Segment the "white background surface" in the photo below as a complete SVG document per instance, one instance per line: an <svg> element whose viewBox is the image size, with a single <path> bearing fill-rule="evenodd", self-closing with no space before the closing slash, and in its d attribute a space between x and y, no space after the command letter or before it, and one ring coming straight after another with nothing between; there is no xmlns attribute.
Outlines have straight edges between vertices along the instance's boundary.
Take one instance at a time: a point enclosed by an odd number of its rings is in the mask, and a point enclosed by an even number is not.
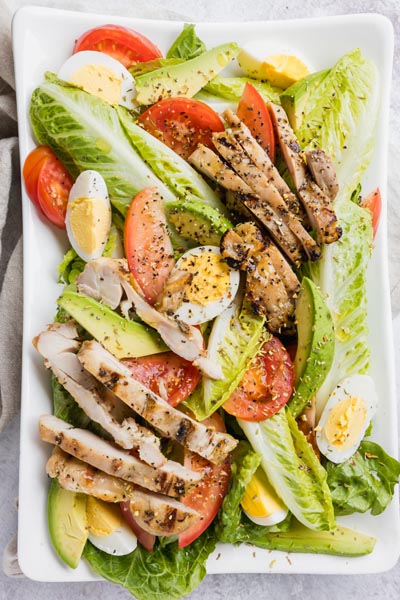
<svg viewBox="0 0 400 600"><path fill-rule="evenodd" d="M400 586L400 572L398 568L382 576L340 577L258 575L210 576L191 597L196 598L243 598L249 594L254 598L299 598L305 595L311 599L332 598L398 598ZM231 20L280 18L366 11L377 11L386 13L397 27L399 18L396 2L336 2L333 9L328 2L307 2L307 8L293 8L297 2L239 2L232 0L228 2L194 2L178 0L170 0L167 7L188 15L191 19L206 20ZM114 586L101 583L64 585L38 584L24 580L8 580L3 577L0 581L0 599L10 598L18 600L24 598L63 599L72 596L76 598L91 598L98 594L105 600L113 598L129 598L128 594ZM0 439L0 508L1 512L0 547L7 542L15 528L15 500L17 490L18 426L16 422ZM394 191L399 189L398 178L393 161L390 165L390 207L397 214ZM115 2L108 12L135 16L134 2ZM88 10L96 10L96 2L86 2L56 3L57 7L77 8L85 5ZM396 144L400 132L398 124L399 114L392 111L392 147ZM399 256L398 237L391 231L390 236L392 257ZM397 330L396 341L400 338L400 322L397 318L396 325ZM392 290L397 310L396 288ZM395 96L397 106L399 96L397 87ZM394 281L398 281L397 273L392 273ZM130 6L124 10L119 9Z"/></svg>

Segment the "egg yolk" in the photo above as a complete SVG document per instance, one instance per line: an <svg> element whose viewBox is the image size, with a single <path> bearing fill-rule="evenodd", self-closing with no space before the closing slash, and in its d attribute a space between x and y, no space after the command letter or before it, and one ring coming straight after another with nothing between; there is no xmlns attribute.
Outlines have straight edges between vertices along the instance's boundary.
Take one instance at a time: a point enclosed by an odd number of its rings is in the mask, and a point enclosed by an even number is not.
<svg viewBox="0 0 400 600"><path fill-rule="evenodd" d="M70 79L71 83L84 89L85 91L94 95L113 105L119 104L121 92L121 80L117 77L112 69L103 65L88 64L83 66L76 71Z"/></svg>
<svg viewBox="0 0 400 600"><path fill-rule="evenodd" d="M179 269L193 274L193 278L186 288L185 293L185 299L188 301L198 305L205 306L218 300L228 292L230 283L230 275L229 268L219 255L214 252L207 252L197 255L190 255L182 258L179 264Z"/></svg>
<svg viewBox="0 0 400 600"><path fill-rule="evenodd" d="M342 450L346 450L356 443L362 430L367 418L367 408L363 399L356 397L349 397L339 402L335 407L331 409L329 416L324 427L324 431L327 441L334 446Z"/></svg>
<svg viewBox="0 0 400 600"><path fill-rule="evenodd" d="M88 528L91 533L96 536L105 536L110 534L122 525L122 518L120 509L118 504L109 503L98 499L92 496L88 496L87 501L87 508Z"/></svg>
<svg viewBox="0 0 400 600"><path fill-rule="evenodd" d="M244 510L253 517L257 517L261 518L270 516L283 508L278 499L274 491L269 484L263 472L260 467L252 477L245 490L241 503Z"/></svg>
<svg viewBox="0 0 400 600"><path fill-rule="evenodd" d="M73 236L77 244L85 253L90 254L95 253L102 245L108 234L110 222L110 210L103 200L96 198L77 198L70 203L69 212L70 224Z"/></svg>

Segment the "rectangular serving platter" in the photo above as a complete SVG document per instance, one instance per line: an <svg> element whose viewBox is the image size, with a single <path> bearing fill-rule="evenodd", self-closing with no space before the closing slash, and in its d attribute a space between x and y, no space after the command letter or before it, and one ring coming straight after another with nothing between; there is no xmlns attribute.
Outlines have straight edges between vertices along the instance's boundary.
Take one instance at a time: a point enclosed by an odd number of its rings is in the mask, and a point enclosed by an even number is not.
<svg viewBox="0 0 400 600"><path fill-rule="evenodd" d="M393 348L387 258L387 216L386 212L388 119L393 47L393 31L389 20L375 14L297 20L236 23L199 23L195 28L208 47L235 40L240 46L250 40L267 38L284 52L288 50L303 58L313 71L330 67L345 53L357 47L376 64L380 78L381 104L374 157L363 181L365 191L380 187L383 198L382 219L368 273L368 314L372 355L370 372L376 383L381 403L375 418L372 439L382 445L392 456L397 456L398 447ZM69 569L58 558L52 548L48 533L46 512L47 480L45 464L50 452L48 445L40 442L37 423L40 415L51 411L51 394L49 377L31 343L32 338L54 319L55 301L62 289L57 280L57 267L67 247L66 234L51 227L40 216L29 200L23 188L24 297L23 349L18 552L21 568L28 577L42 581L93 581L98 579L83 560L76 570ZM13 42L16 77L21 165L34 144L29 123L29 104L32 91L42 82L46 70L56 72L70 54L75 40L87 29L107 23L116 23L131 27L148 37L165 52L181 30L183 23L78 13L37 7L24 7L16 13L13 23ZM244 545L239 547L220 545L207 562L207 573L281 573L348 574L380 572L392 568L400 555L400 520L397 496L381 516L355 515L340 519L341 523L377 538L375 550L371 555L356 558L271 552Z"/></svg>

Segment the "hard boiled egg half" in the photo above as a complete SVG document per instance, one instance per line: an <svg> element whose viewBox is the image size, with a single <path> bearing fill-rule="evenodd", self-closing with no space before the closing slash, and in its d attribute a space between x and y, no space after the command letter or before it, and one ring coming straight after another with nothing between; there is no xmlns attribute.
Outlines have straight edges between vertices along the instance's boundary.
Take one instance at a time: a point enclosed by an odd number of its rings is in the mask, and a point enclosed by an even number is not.
<svg viewBox="0 0 400 600"><path fill-rule="evenodd" d="M330 396L324 409L316 429L316 442L321 453L334 463L341 463L351 457L357 450L365 434L367 428L376 411L378 403L374 382L370 376L357 374L343 380L335 389Z"/></svg>
<svg viewBox="0 0 400 600"><path fill-rule="evenodd" d="M111 225L111 207L108 195L107 187L103 178L99 173L93 170L87 170L80 174L71 188L67 205L66 220L66 227L69 240L76 253L86 262L101 256L107 241Z"/></svg>
<svg viewBox="0 0 400 600"><path fill-rule="evenodd" d="M246 487L241 503L242 508L248 518L258 525L267 526L272 526L284 520L287 515L288 511L279 498L269 483L263 469L259 467Z"/></svg>
<svg viewBox="0 0 400 600"><path fill-rule="evenodd" d="M108 503L88 495L87 504L87 512L89 533L88 538L91 543L99 549L111 555L120 556L131 553L137 546L137 538L127 524L123 519L119 504Z"/></svg>
<svg viewBox="0 0 400 600"><path fill-rule="evenodd" d="M240 281L240 276L239 272L229 267L221 256L219 247L207 245L189 250L178 260L167 282L163 295L163 310L169 314L190 325L195 325L207 322L219 315L231 304L237 292Z"/></svg>
<svg viewBox="0 0 400 600"><path fill-rule="evenodd" d="M91 51L81 51L73 55L63 64L58 73L58 77L63 80L83 89L87 92L98 97L112 105L121 105L132 110L136 105L136 90L134 80L132 76L129 72L121 63L110 56L101 52Z"/></svg>

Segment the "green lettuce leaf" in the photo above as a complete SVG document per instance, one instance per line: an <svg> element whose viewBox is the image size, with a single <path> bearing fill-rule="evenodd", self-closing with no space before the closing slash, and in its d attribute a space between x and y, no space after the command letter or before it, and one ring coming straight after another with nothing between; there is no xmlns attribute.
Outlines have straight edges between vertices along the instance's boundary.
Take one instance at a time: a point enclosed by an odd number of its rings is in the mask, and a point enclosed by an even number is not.
<svg viewBox="0 0 400 600"><path fill-rule="evenodd" d="M70 248L65 254L62 261L58 267L58 283L74 284L77 277L84 269L86 263L79 257L73 248Z"/></svg>
<svg viewBox="0 0 400 600"><path fill-rule="evenodd" d="M195 25L191 24L185 24L181 33L171 46L166 55L167 59L176 58L178 59L189 60L198 56L205 52L207 49L204 43L197 37L195 30Z"/></svg>
<svg viewBox="0 0 400 600"><path fill-rule="evenodd" d="M201 201L219 210L222 214L227 215L226 209L218 195L193 168L180 156L158 139L136 124L128 110L118 106L116 110L125 133L134 149L160 179L179 198L188 199L193 198Z"/></svg>
<svg viewBox="0 0 400 600"><path fill-rule="evenodd" d="M305 526L314 530L330 530L335 527L333 507L330 492L327 483L327 473L318 460L312 448L298 428L296 422L290 412L283 409L265 421L258 422L238 421L254 450L262 456L261 464L271 484L276 492L296 518Z"/></svg>
<svg viewBox="0 0 400 600"><path fill-rule="evenodd" d="M289 514L285 521L271 528L258 526L248 520L240 508L240 504L245 488L259 465L260 455L251 450L247 442L241 442L232 454L232 473L230 486L217 519L216 532L219 540L226 543L248 543L264 549L288 552L300 552L349 556L359 556L372 552L375 542L374 538L340 526L331 531L312 531L297 521Z"/></svg>
<svg viewBox="0 0 400 600"><path fill-rule="evenodd" d="M280 105L280 94L282 90L265 81L261 81L246 77L229 77L215 76L201 91L201 93L205 92L215 97L235 102L239 101L243 93L245 85L247 82L252 84L257 90L263 98L265 102L271 101Z"/></svg>
<svg viewBox="0 0 400 600"><path fill-rule="evenodd" d="M116 112L108 103L80 89L60 82L50 75L47 81L33 91L30 109L31 124L38 143L49 145L74 177L85 169L93 169L99 172L105 180L111 201L116 208L125 213L132 198L142 189L149 186L157 186L165 201L174 200L174 195L156 176L134 150L125 135Z"/></svg>
<svg viewBox="0 0 400 600"><path fill-rule="evenodd" d="M250 362L258 352L265 340L264 331L265 318L253 314L248 304L242 302L241 296L237 295L235 300L220 316L215 319L208 345L208 355L210 359L221 366L224 375L223 379L213 380L203 377L200 385L186 403L189 408L195 413L197 419L202 420L217 410L230 396L242 378Z"/></svg>
<svg viewBox="0 0 400 600"><path fill-rule="evenodd" d="M340 380L354 373L364 373L369 369L370 353L368 338L366 289L366 270L372 250L372 227L370 213L351 201L354 190L359 189L360 179L370 161L373 149L379 100L379 87L376 70L373 64L361 54L360 50L354 50L341 58L318 87L311 92L305 107L303 124L296 133L303 148L321 147L330 154L336 167L340 190L335 203L335 210L344 233L339 241L323 248L322 257L317 263L308 264L304 270L319 286L326 299L334 321L336 338L334 359L331 370L317 395L317 410L322 407L331 392Z"/></svg>
<svg viewBox="0 0 400 600"><path fill-rule="evenodd" d="M158 541L154 550L150 553L139 545L132 553L125 556L113 556L100 551L87 541L83 554L93 570L102 577L125 588L138 600L173 600L185 597L197 587L206 575L206 561L209 555L214 551L216 542L213 527L206 530L200 537L184 549L179 549L177 542L162 544Z"/></svg>
<svg viewBox="0 0 400 600"><path fill-rule="evenodd" d="M334 464L328 461L326 466L328 475L328 484L331 490L334 507L336 515L347 515L356 512L363 513L370 510L372 515L377 515L383 512L393 498L394 486L398 483L400 475L400 462L390 456L376 443L369 441L363 441L358 450L351 458L340 464Z"/></svg>

